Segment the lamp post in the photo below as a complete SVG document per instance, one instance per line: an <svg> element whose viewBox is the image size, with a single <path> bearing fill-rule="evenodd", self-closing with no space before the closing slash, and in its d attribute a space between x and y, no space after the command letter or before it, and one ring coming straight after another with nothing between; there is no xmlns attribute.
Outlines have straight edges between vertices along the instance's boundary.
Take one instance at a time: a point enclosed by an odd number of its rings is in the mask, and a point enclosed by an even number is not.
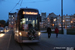
<svg viewBox="0 0 75 50"><path fill-rule="evenodd" d="M61 31L62 29L61 33L63 34L63 0L61 0Z"/></svg>
<svg viewBox="0 0 75 50"><path fill-rule="evenodd" d="M63 25L65 28L65 20L63 20Z"/></svg>

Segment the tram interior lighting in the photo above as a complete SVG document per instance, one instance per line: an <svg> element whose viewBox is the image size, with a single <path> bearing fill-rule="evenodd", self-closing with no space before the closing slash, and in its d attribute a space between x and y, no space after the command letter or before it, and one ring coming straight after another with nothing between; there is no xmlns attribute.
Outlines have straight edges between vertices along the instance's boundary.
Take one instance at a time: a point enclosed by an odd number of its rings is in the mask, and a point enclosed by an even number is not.
<svg viewBox="0 0 75 50"><path fill-rule="evenodd" d="M25 21L22 22L25 23Z"/></svg>
<svg viewBox="0 0 75 50"><path fill-rule="evenodd" d="M35 25L35 20L33 20L33 28Z"/></svg>

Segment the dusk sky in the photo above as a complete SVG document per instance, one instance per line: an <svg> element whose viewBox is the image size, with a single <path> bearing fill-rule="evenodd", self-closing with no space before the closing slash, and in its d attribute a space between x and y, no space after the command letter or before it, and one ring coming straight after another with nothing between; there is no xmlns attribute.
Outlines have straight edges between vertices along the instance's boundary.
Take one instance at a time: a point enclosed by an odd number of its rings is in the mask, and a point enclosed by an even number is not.
<svg viewBox="0 0 75 50"><path fill-rule="evenodd" d="M8 19L8 14L11 11L13 13L17 11L16 9L19 9L22 8L22 7L25 8L25 7L28 7L28 8L35 8L35 9L38 9L41 14L41 12L46 12L47 13L47 16L49 13L52 13L52 12L55 13L56 15L59 15L60 14L61 15L61 0L23 0L23 1L21 0L20 3L19 0L4 0L4 1L2 1L0 0L0 20L7 20ZM68 15L72 15L75 14L75 0L63 0L63 15L69 14ZM15 9L14 6L17 4L17 6L16 6ZM21 1L22 1L22 4L21 4ZM19 3L18 2L19 2ZM17 3L18 3L18 4ZM21 6L20 6L21 5ZM14 8L14 9L13 8ZM13 9L13 10L12 9ZM12 10L12 11L11 10Z"/></svg>

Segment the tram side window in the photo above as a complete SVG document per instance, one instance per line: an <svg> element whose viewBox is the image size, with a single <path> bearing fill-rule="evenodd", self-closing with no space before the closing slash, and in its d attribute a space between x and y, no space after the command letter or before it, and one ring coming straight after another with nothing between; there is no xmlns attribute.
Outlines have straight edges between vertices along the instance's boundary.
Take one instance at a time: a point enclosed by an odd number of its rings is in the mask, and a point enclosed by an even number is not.
<svg viewBox="0 0 75 50"><path fill-rule="evenodd" d="M25 30L23 28L23 24L21 19L20 21L20 30L24 31L22 30Z"/></svg>

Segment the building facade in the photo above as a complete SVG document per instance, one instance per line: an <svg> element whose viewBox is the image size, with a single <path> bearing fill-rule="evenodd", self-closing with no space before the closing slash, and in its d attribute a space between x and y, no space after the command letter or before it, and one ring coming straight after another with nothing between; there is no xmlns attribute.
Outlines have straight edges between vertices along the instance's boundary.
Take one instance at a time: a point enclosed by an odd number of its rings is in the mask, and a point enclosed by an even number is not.
<svg viewBox="0 0 75 50"><path fill-rule="evenodd" d="M57 25L57 18L58 16L53 13L50 13L47 18L48 20L49 26L53 28L55 28ZM49 24L49 22L50 22L50 23Z"/></svg>
<svg viewBox="0 0 75 50"><path fill-rule="evenodd" d="M70 25L70 23L71 19L69 15L64 15L63 18L63 26L65 27L69 27Z"/></svg>
<svg viewBox="0 0 75 50"><path fill-rule="evenodd" d="M16 13L9 13L9 29L13 29L14 23L16 19L16 14L18 13L14 12Z"/></svg>
<svg viewBox="0 0 75 50"><path fill-rule="evenodd" d="M75 27L75 14L71 16L70 15L71 21L71 26L74 27Z"/></svg>
<svg viewBox="0 0 75 50"><path fill-rule="evenodd" d="M49 27L53 28L57 27L61 27L61 16L59 15L55 15L54 13L50 13L47 17L48 18L43 18L45 19L41 18L43 19L41 23L42 26L40 27L45 28ZM70 28L75 27L75 14L73 15L69 15L65 14L67 15L63 15L63 27L68 28Z"/></svg>
<svg viewBox="0 0 75 50"><path fill-rule="evenodd" d="M40 28L45 28L45 23L44 25L46 18L46 13L41 13L40 15L41 17Z"/></svg>

